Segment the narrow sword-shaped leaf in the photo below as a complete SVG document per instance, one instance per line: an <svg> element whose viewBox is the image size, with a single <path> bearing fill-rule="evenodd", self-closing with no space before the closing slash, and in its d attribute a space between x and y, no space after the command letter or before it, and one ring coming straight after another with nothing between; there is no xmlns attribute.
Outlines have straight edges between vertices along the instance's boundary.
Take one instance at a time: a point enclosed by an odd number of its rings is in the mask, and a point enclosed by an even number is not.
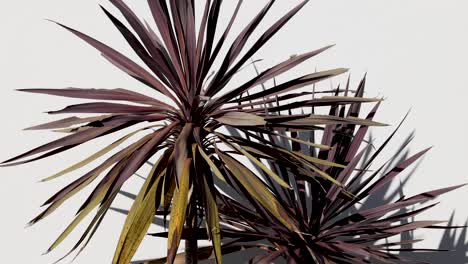
<svg viewBox="0 0 468 264"><path fill-rule="evenodd" d="M219 215L213 188L210 188L205 177L203 180L204 184L204 190L206 202L206 221L208 229L208 232L212 241L214 251L217 264L222 264L221 238L221 234L219 220Z"/></svg>
<svg viewBox="0 0 468 264"><path fill-rule="evenodd" d="M75 228L94 208L102 201L105 196L106 192L111 185L111 182L108 182L95 196L81 211L75 218L67 227L63 232L54 242L49 248L47 252L49 252L58 246ZM124 164L122 163L110 170L109 175L116 175L121 171Z"/></svg>
<svg viewBox="0 0 468 264"><path fill-rule="evenodd" d="M198 146L197 148L201 155L207 163L213 172L221 181L226 182L226 180L223 175L218 168L213 162L210 157L206 154L202 148L203 147Z"/></svg>
<svg viewBox="0 0 468 264"><path fill-rule="evenodd" d="M306 75L275 86L273 87L257 93L231 101L232 102L241 102L253 100L266 97L270 97L301 88L305 86L313 84L321 81L344 73L349 69L341 68L336 69L318 72Z"/></svg>
<svg viewBox="0 0 468 264"><path fill-rule="evenodd" d="M229 49L219 69L214 78L208 87L206 93L209 97L213 95L222 88L222 85L219 85L223 79L223 75L227 72L230 66L234 61L240 53L249 38L258 25L262 21L266 14L270 9L274 2L274 0L270 0L264 7L244 29L237 37Z"/></svg>
<svg viewBox="0 0 468 264"><path fill-rule="evenodd" d="M175 72L175 70L170 62L167 52L163 46L156 40L155 42L154 38L155 34L154 35L150 28L146 29L145 27L138 18L132 10L121 0L112 0L111 2L117 7L138 35L148 50L152 57L159 66L162 72L166 78L168 78L173 85L178 85L177 75Z"/></svg>
<svg viewBox="0 0 468 264"><path fill-rule="evenodd" d="M257 177L249 170L240 163L228 155L223 154L219 152L217 153L227 165L229 169L239 181L242 186L260 203L286 227L293 231L298 231L297 227L295 226L294 221L282 207L275 197Z"/></svg>
<svg viewBox="0 0 468 264"><path fill-rule="evenodd" d="M99 127L90 129L70 135L61 138L33 149L17 156L7 160L1 163L0 166L12 166L11 162L50 150L61 147L66 146L73 146L82 143L100 136L107 132L111 131L115 127Z"/></svg>
<svg viewBox="0 0 468 264"><path fill-rule="evenodd" d="M174 193L173 204L171 211L170 221L168 235L168 246L167 263L172 264L176 256L177 249L178 249L185 220L186 211L188 203L189 197L189 187L190 175L191 159L189 158L184 161L183 169L180 176L178 188Z"/></svg>
<svg viewBox="0 0 468 264"><path fill-rule="evenodd" d="M26 130L40 130L53 129L64 128L79 124L87 123L91 122L98 121L111 117L113 115L101 115L99 116L98 116L82 118L74 116L42 124L27 128L23 129Z"/></svg>
<svg viewBox="0 0 468 264"><path fill-rule="evenodd" d="M163 105L169 108L173 108L168 105L156 99L139 93L124 89L120 88L112 89L90 89L70 87L69 88L59 89L47 89L39 88L19 89L17 90L23 92L34 93L52 95L65 97L86 99L105 100L111 100L128 101L138 103L154 105L154 104L162 106Z"/></svg>
<svg viewBox="0 0 468 264"><path fill-rule="evenodd" d="M271 170L264 164L249 153L243 149L238 145L234 143L235 144L229 144L233 146L233 147L244 155L256 165L259 167L272 178L280 185L286 188L291 189L292 189L292 187Z"/></svg>
<svg viewBox="0 0 468 264"><path fill-rule="evenodd" d="M54 111L50 111L47 113L52 114L77 113L152 113L157 112L162 110L158 107L142 106L132 105L113 103L99 102L95 102L93 103L86 103L68 106L61 110Z"/></svg>
<svg viewBox="0 0 468 264"><path fill-rule="evenodd" d="M259 126L266 125L266 121L261 117L254 114L247 113L243 112L228 112L219 117L216 118L217 121L224 124L235 126Z"/></svg>
<svg viewBox="0 0 468 264"><path fill-rule="evenodd" d="M164 85L148 72L140 66L135 63L120 53L106 45L92 38L87 35L59 23L53 22L66 29L86 42L101 52L107 57L118 63L118 64L127 69L138 77L144 80L154 88L158 91L174 100L170 92L166 89Z"/></svg>
<svg viewBox="0 0 468 264"><path fill-rule="evenodd" d="M120 237L116 251L115 251L112 263L129 263L147 232L148 229L154 217L156 209L159 205L159 202L156 197L157 188L161 178L159 164L160 159L154 166L151 171L133 204L129 212L122 231Z"/></svg>
<svg viewBox="0 0 468 264"><path fill-rule="evenodd" d="M295 15L298 11L304 7L308 0L303 1L281 18L274 23L270 28L268 28L246 53L226 74L218 83L215 78L214 82L217 90L225 86L226 84L231 78L246 61L251 57L272 37ZM246 42L241 42L240 47L236 47L234 54L232 54L236 56L229 58L232 63L242 49ZM271 6L271 4L268 9L264 9L265 14ZM248 35L244 40L246 41L248 39ZM220 68L221 73L223 68ZM270 5L273 1L269 3ZM258 20L257 25L259 21ZM254 28L253 27L252 32Z"/></svg>
<svg viewBox="0 0 468 264"><path fill-rule="evenodd" d="M227 102L259 84L261 84L289 70L303 62L323 52L332 46L328 46L323 48L310 52L297 56L291 58L261 73L251 80L247 82L243 85L229 92L217 99L217 103L219 104Z"/></svg>
<svg viewBox="0 0 468 264"><path fill-rule="evenodd" d="M323 96L325 97L310 100L306 101L294 102L291 103L269 108L268 111L279 111L290 110L308 106L316 107L325 106L333 106L344 105L362 102L362 103L379 102L383 100L378 98L358 98L354 97L336 96ZM354 117L346 117L346 119L357 119Z"/></svg>
<svg viewBox="0 0 468 264"><path fill-rule="evenodd" d="M138 131L133 132L123 137L104 148L94 154L83 160L57 173L41 180L43 182L49 181L64 175L68 173L83 167L95 160L111 151L128 139L137 133L141 131L142 130L138 130Z"/></svg>

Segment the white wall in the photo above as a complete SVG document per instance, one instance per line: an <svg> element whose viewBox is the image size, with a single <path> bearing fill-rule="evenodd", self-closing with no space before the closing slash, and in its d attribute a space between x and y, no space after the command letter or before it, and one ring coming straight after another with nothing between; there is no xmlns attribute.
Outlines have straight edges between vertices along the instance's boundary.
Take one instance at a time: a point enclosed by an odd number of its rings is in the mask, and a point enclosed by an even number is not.
<svg viewBox="0 0 468 264"><path fill-rule="evenodd" d="M468 2L463 0L436 1L432 0L312 0L302 12L255 57L264 59L261 66L266 67L293 54L311 50L328 44L337 43L336 47L297 69L296 73L341 66L350 68L354 85L364 73L368 72L368 95L387 98L378 117L379 121L396 124L411 107L412 112L394 145L415 128L417 136L411 148L415 151L431 145L435 146L405 188L408 194L434 188L467 182L466 160L468 119L466 115L468 46L467 30L468 26ZM106 1L83 0L79 1L47 0L33 1L17 0L2 4L0 11L0 110L2 121L0 160L4 159L56 138L56 134L48 132L25 132L20 129L52 119L41 112L60 108L73 100L14 92L13 88L50 87L55 88L71 86L105 88L123 87L145 91L143 87L120 72L100 57L98 53L70 34L43 19L50 18L82 30L129 55L130 51L123 39L107 20L99 8L98 2L112 9ZM109 140L88 144L76 151L24 166L1 169L0 198L1 217L0 224L0 243L2 263L51 263L73 246L83 228L79 228L54 254L40 255L71 220L75 211L91 189L74 198L52 216L36 226L25 229L25 224L39 212L41 203L80 173L46 184L36 182L98 149L99 143ZM75 263L110 263L124 217L110 212L86 251L77 259ZM466 188L443 197L441 205L424 216L445 221L455 209L455 224L463 224L468 215L465 202L468 197ZM165 254L165 240L148 239L136 257L143 258ZM262 1L246 1L236 32L266 2ZM278 1L262 28L269 24L297 1ZM427 240L420 246L438 246L439 231L419 233ZM141 13L148 14L144 0L134 0L132 5ZM380 129L374 133L380 139L391 131L392 127ZM141 182L136 178L126 186L125 190L135 190ZM125 199L119 199L115 206L128 207L130 203ZM336 78L334 84L345 79Z"/></svg>

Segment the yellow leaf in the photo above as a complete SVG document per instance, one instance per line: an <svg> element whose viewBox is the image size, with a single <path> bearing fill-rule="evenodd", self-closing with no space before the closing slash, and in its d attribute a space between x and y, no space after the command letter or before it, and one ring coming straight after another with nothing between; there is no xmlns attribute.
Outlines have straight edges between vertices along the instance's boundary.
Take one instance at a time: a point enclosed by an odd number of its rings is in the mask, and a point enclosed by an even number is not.
<svg viewBox="0 0 468 264"><path fill-rule="evenodd" d="M49 181L56 178L83 167L88 164L102 156L106 154L140 131L138 130L136 131L131 133L125 136L104 148L94 154L83 160L57 173L51 176L41 180L43 182Z"/></svg>
<svg viewBox="0 0 468 264"><path fill-rule="evenodd" d="M215 199L214 195L211 191L205 177L204 179L204 190L206 202L206 209L207 213L206 218L207 219L206 223L208 228L207 229L211 239L214 250L217 264L221 264L222 262L221 241L220 228L218 210Z"/></svg>
<svg viewBox="0 0 468 264"><path fill-rule="evenodd" d="M142 145L147 142L151 135L148 135L137 142L133 144L123 151L122 151L111 158L111 162L107 162L107 165L98 167L98 169L93 170L93 173L89 177L59 199L56 201L40 214L31 221L31 223L35 223L54 212L59 206L75 194L80 191L88 185L93 181L105 170L109 167L115 162L127 156Z"/></svg>
<svg viewBox="0 0 468 264"><path fill-rule="evenodd" d="M293 153L310 162L326 166L336 167L341 168L346 168L346 166L340 164L325 160L321 159L306 155L300 152L297 151L293 152Z"/></svg>
<svg viewBox="0 0 468 264"><path fill-rule="evenodd" d="M175 191L173 200L173 205L171 211L170 217L170 221L168 233L168 263L173 263L174 258L176 257L176 253L179 246L186 216L186 211L188 204L189 196L190 168L192 160L193 159L187 158L184 163L183 167L179 181L179 188Z"/></svg>
<svg viewBox="0 0 468 264"><path fill-rule="evenodd" d="M156 192L162 175L165 171L160 172L155 170L158 168L161 158L153 167L150 173L135 200L128 214L123 228L120 237L114 256L112 263L116 264L121 263L129 263L147 232L148 229L154 217L156 209L156 206L159 206L159 201L156 201Z"/></svg>
<svg viewBox="0 0 468 264"><path fill-rule="evenodd" d="M226 164L232 173L239 181L246 190L260 203L285 226L291 230L295 232L299 232L298 228L293 224L294 222L285 210L277 200L275 196L267 188L264 183L259 180L257 176L239 162L228 155L223 154L219 151L218 154Z"/></svg>
<svg viewBox="0 0 468 264"><path fill-rule="evenodd" d="M261 126L266 125L266 122L263 117L254 114L243 112L228 112L226 113L220 117L216 118L217 121L223 124L225 124L235 126Z"/></svg>
<svg viewBox="0 0 468 264"><path fill-rule="evenodd" d="M292 189L290 185L284 181L284 180L271 170L264 164L254 157L249 153L243 149L238 145L234 143L232 144L231 144L234 148L240 152L260 168L271 177L279 184L284 187L290 189Z"/></svg>
<svg viewBox="0 0 468 264"><path fill-rule="evenodd" d="M200 146L198 146L198 150L207 163L210 167L213 172L221 181L226 182L225 178L224 177L217 167L210 158L204 151Z"/></svg>
<svg viewBox="0 0 468 264"><path fill-rule="evenodd" d="M92 199L80 212L61 234L53 243L49 248L48 252L54 249L62 242L63 242L74 229L89 213L101 203L105 196L108 190L112 184L112 181L108 181L105 185L102 186ZM121 166L114 172L119 173L123 166Z"/></svg>

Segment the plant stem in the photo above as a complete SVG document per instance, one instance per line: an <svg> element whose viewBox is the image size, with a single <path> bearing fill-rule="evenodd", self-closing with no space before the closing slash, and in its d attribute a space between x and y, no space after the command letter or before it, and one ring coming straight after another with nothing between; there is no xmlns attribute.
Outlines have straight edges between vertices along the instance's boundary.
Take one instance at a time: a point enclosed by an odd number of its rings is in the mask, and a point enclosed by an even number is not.
<svg viewBox="0 0 468 264"><path fill-rule="evenodd" d="M196 204L197 200L192 198L189 208L188 217L186 221L186 225L187 233L191 235L185 240L185 264L197 264L197 259L198 243L197 237L198 229L197 208Z"/></svg>

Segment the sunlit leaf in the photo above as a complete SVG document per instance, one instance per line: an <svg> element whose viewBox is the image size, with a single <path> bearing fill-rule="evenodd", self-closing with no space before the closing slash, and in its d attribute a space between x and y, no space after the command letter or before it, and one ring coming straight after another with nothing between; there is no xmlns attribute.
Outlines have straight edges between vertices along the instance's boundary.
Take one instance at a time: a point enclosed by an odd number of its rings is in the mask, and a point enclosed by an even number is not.
<svg viewBox="0 0 468 264"><path fill-rule="evenodd" d="M134 202L129 212L122 231L117 248L114 254L113 263L129 263L137 250L141 242L146 234L149 227L152 222L156 209L160 200L156 201L156 193L161 177L160 172L157 171L159 163L156 163L145 182Z"/></svg>
<svg viewBox="0 0 468 264"><path fill-rule="evenodd" d="M186 211L188 203L189 197L189 188L190 174L189 174L191 163L191 159L186 159L184 163L180 178L178 185L178 188L175 192L173 200L173 206L171 211L171 215L169 227L168 238L168 263L173 263L179 245L184 224L186 215Z"/></svg>

